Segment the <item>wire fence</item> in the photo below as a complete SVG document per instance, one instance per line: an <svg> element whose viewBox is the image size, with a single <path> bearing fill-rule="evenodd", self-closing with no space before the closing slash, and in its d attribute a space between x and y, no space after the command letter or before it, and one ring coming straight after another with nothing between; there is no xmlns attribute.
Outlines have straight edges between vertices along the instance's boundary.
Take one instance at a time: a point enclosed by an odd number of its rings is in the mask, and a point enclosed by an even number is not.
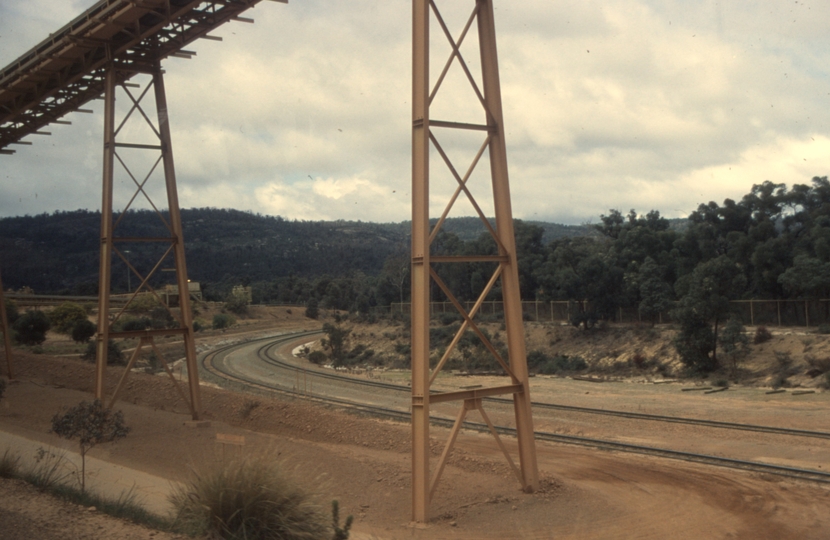
<svg viewBox="0 0 830 540"><path fill-rule="evenodd" d="M743 323L752 326L802 326L806 327L830 324L830 299L794 300L781 300L751 299L730 301L734 314L740 317ZM568 323L573 315L581 313L590 307L586 301L522 301L523 318L528 321ZM651 320L643 316L637 307L619 307L612 322L623 323L651 323ZM484 301L479 309L478 316L501 316L503 312L503 303L499 301ZM458 313L452 302L431 302L430 313L434 316L443 313ZM388 309L390 314L399 314L404 315L410 312L411 303L394 303L387 307L378 307L383 311ZM663 312L656 317L654 322L661 323L673 322L668 312ZM468 313L473 307L475 302L460 302Z"/></svg>

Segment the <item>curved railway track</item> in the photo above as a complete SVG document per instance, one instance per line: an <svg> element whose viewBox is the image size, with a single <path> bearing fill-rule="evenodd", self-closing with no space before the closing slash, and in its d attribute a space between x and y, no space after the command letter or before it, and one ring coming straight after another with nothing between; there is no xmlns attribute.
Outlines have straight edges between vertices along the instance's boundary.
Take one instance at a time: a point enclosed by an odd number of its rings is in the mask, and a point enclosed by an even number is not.
<svg viewBox="0 0 830 540"><path fill-rule="evenodd" d="M377 406L340 398L309 394L273 383L268 383L237 373L231 373L220 361L235 350L259 341L267 342L257 348L257 357L263 362L276 368L295 373L302 372L317 378L350 384L409 393L410 387L401 385L361 379L322 370L308 370L282 360L273 352L276 348L301 338L319 335L318 330L264 338L226 346L204 354L201 359L203 369L222 379L234 381L245 386L315 402L341 407L377 416L407 421L411 420L409 411ZM535 437L540 440L682 460L691 462L826 483L830 483L830 473L811 469L804 469L681 451L540 431L535 431ZM622 417L650 421L688 424L717 428L830 439L830 433L746 424L588 408L537 402L533 402L533 407L581 413ZM476 422L464 421L464 428L485 432L489 430L485 424ZM452 427L453 419L443 417L430 417L433 424L448 427ZM501 434L515 435L515 429L497 425L497 429ZM487 398L491 402L512 403L505 398Z"/></svg>

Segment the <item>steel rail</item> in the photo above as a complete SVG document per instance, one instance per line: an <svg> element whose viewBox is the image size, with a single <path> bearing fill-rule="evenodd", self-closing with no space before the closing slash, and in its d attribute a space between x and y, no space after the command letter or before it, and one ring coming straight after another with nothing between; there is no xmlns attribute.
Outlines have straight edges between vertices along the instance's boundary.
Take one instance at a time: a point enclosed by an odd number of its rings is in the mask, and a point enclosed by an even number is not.
<svg viewBox="0 0 830 540"><path fill-rule="evenodd" d="M714 428L757 432L784 435L830 439L830 432L797 429L751 424L726 422L713 420L632 412L592 408L533 401L531 405L535 408L608 416L621 417L630 419L695 425ZM408 386L359 379L345 375L314 370L314 375L322 378L344 380L350 383L405 392L411 391ZM271 354L270 351L275 345L257 353L260 359L270 364L275 365L288 369L303 369L295 365L284 361ZM512 401L504 398L492 397L484 400L507 405L511 405Z"/></svg>
<svg viewBox="0 0 830 540"><path fill-rule="evenodd" d="M830 483L830 473L809 469L804 469L681 451L575 436L536 431L534 436L540 440L665 458L753 472L771 474L797 479L826 483ZM410 412L359 403L344 399L310 395L297 391L286 389L227 372L216 365L216 358L238 348L259 341L272 340L257 350L258 356L267 350L294 340L300 337L316 335L317 331L269 337L226 346L202 355L202 367L216 376L256 388L326 405L333 405L372 415L410 421ZM484 432L490 429L483 423L465 421L464 428ZM451 428L453 419L433 416L429 419L435 424ZM515 435L515 429L497 425L496 430L503 434ZM359 381L363 383L371 383L397 389L408 387L373 381ZM297 370L302 369L289 363L280 362L280 368ZM333 374L323 374L331 378L352 378L341 376L332 377ZM314 375L323 375L315 370Z"/></svg>

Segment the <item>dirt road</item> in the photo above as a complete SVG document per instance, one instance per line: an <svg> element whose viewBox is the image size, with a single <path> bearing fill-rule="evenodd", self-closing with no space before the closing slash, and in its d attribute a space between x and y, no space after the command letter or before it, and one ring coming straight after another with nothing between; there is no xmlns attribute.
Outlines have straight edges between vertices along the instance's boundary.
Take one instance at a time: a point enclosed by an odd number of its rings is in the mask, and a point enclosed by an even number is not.
<svg viewBox="0 0 830 540"><path fill-rule="evenodd" d="M409 425L361 417L297 401L255 397L212 388L203 388L204 411L211 424L208 428L187 427L186 406L178 402L169 380L136 372L131 375L120 406L133 430L125 440L92 450L93 457L174 480L183 478L188 464L200 459L218 459L222 448L216 442L217 432L244 435L246 444L242 452L268 452L283 459L326 499L339 498L344 512L356 515L356 538L399 539L407 538L426 539L564 538L571 539L675 539L732 538L752 540L795 538L810 540L828 539L830 528L830 486L645 457L543 443L538 444L539 464L544 481L540 493L523 494L493 441L486 435L462 433L431 505L432 520L425 529L410 528ZM60 445L59 439L48 433L50 417L58 410L90 397L93 366L76 360L21 354L18 362L20 383L10 386L0 410L0 429L35 440ZM0 481L0 520L14 513L8 505L20 500L19 488ZM744 406L762 423L775 421L749 403ZM440 451L447 431L435 428L434 456ZM94 528L75 538L113 538L106 528L97 537ZM119 373L108 373L111 388ZM37 516L29 515L35 531Z"/></svg>

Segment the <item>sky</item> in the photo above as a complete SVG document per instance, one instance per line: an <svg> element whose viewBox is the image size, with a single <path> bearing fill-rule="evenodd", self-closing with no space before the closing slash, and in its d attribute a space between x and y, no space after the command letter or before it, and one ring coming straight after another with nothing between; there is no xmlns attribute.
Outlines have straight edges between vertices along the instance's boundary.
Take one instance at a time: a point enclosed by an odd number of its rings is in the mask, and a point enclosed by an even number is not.
<svg viewBox="0 0 830 540"><path fill-rule="evenodd" d="M495 0L496 27L513 213L518 218L573 224L596 222L611 209L661 212L665 217L685 217L700 204L740 198L765 180L793 185L830 172L830 3L811 0ZM292 219L398 222L410 219L411 154L411 2L402 0L352 0L348 2L292 0L288 5L264 1L245 14L256 23L232 22L213 32L222 42L202 40L186 48L198 52L191 60L171 58L163 63L181 207L233 208ZM92 114L70 113L71 126L51 125L52 136L28 136L33 146L17 146L14 156L0 156L0 217L101 207L103 105L95 100ZM95 3L90 0L30 0L0 3L0 65L5 66ZM433 103L431 118L482 123L483 115L458 67L454 66ZM456 184L433 151L430 176L430 213L439 217ZM463 175L481 143L480 135L439 135ZM436 1L456 37L474 5L473 0ZM431 29L431 74L434 82L449 54L449 45L433 18ZM487 215L493 215L485 159L470 178L470 187ZM130 178L120 169L116 174L115 209L123 209L132 195ZM480 68L474 31L460 48L474 74ZM147 156L124 156L138 179L146 176ZM151 175L146 189L154 198L162 193L157 171ZM461 199L449 215L474 215L471 205ZM124 134L141 139L143 126L127 128ZM131 207L147 207L141 196Z"/></svg>

